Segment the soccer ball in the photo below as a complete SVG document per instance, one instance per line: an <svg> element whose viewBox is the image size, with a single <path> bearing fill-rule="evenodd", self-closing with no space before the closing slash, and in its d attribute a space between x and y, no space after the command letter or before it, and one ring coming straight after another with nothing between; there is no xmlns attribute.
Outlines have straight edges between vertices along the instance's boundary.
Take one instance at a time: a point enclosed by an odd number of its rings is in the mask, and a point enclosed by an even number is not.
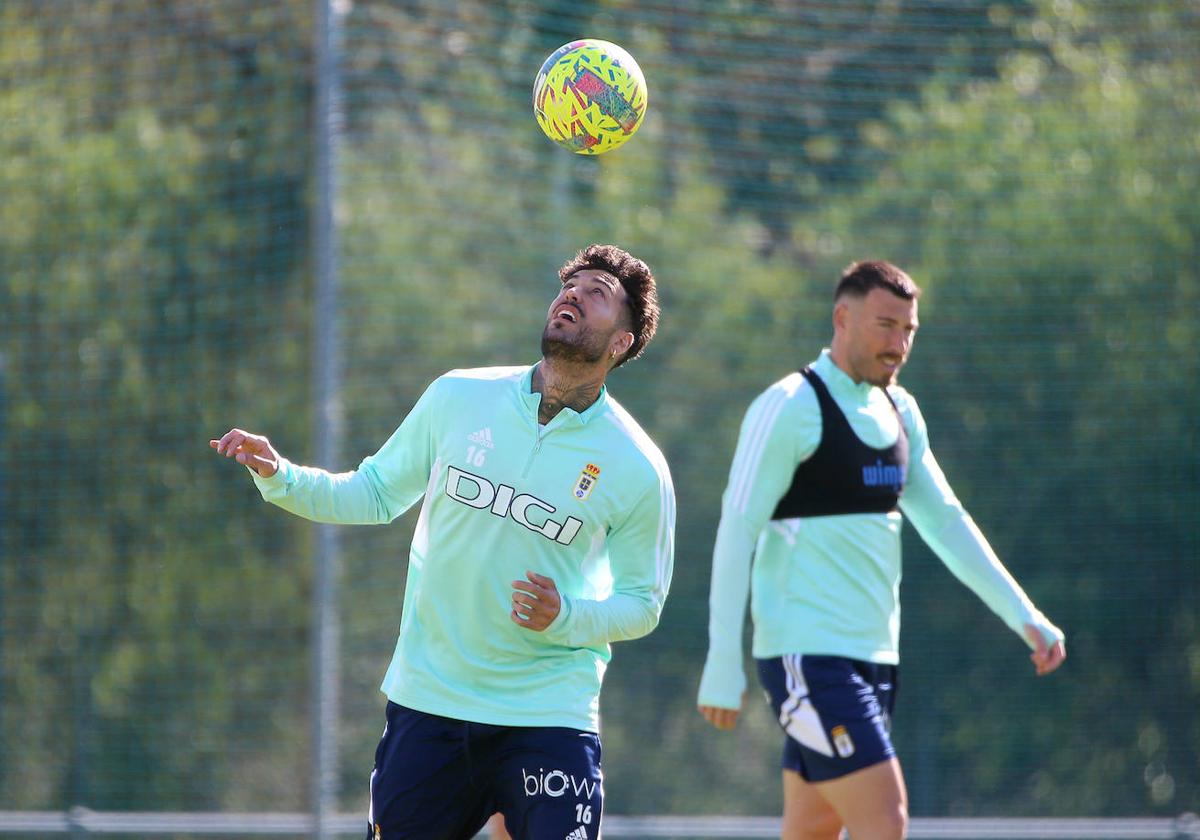
<svg viewBox="0 0 1200 840"><path fill-rule="evenodd" d="M533 90L533 109L542 131L554 142L575 153L595 155L610 151L624 144L641 125L647 107L647 90L643 74L635 61L624 49L610 42L594 39L583 39L570 42L555 50L544 62L536 78Z"/></svg>

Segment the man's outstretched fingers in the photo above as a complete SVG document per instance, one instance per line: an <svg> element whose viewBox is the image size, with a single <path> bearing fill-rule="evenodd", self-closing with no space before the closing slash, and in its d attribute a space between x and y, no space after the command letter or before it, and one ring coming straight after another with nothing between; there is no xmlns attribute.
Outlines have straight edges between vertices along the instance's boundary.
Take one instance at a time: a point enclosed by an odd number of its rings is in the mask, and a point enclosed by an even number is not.
<svg viewBox="0 0 1200 840"><path fill-rule="evenodd" d="M246 433L239 429L234 428L228 431L215 443L215 447L218 453L228 457L232 455L245 439Z"/></svg>
<svg viewBox="0 0 1200 840"><path fill-rule="evenodd" d="M233 458L239 463L252 469L264 478L269 478L277 472L279 467L278 455L271 446L267 438L248 433L240 429L234 428L227 432L219 439L210 439L210 446L220 455Z"/></svg>

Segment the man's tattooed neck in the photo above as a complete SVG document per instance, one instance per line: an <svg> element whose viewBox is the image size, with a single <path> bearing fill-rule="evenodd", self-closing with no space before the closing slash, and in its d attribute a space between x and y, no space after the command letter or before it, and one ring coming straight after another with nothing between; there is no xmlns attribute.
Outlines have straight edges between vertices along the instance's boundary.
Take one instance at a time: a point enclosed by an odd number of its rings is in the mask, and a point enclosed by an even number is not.
<svg viewBox="0 0 1200 840"><path fill-rule="evenodd" d="M564 390L552 389L544 387L539 408L539 422L544 424L549 422L565 407L581 413L594 403L599 395L600 387L599 383L584 383Z"/></svg>

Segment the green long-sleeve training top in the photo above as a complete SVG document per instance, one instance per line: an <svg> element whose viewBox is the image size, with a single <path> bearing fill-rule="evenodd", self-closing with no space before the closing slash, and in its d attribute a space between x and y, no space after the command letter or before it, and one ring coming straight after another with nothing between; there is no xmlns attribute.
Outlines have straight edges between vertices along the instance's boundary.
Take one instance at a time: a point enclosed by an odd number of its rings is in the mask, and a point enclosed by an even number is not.
<svg viewBox="0 0 1200 840"><path fill-rule="evenodd" d="M899 386L888 387L909 438L909 469L898 512L807 517L771 521L771 514L792 480L796 467L816 450L822 435L821 411L813 388L798 371L773 384L752 403L743 420L725 492L713 559L710 598L709 649L698 696L699 704L738 709L745 686L742 651L742 632L748 590L751 594L753 630L752 654L758 659L793 654L827 654L886 664L899 662L901 551L900 531L904 515L947 567L1023 639L1025 622L1036 626L1050 645L1064 635L1037 609L1003 565L951 489L930 449L925 423L914 398ZM873 448L889 448L898 439L900 419L881 388L851 380L825 350L812 366L862 442Z"/></svg>
<svg viewBox="0 0 1200 840"><path fill-rule="evenodd" d="M424 497L411 548L398 641L381 689L395 703L446 717L498 725L567 727L598 732L599 691L614 641L643 637L656 626L668 591L673 568L675 499L668 467L656 445L606 390L581 414L566 407L544 427L538 424L539 395L531 391L532 366L450 371L431 384L393 435L354 471L335 474L285 461L271 479L254 478L264 499L304 518L327 523L388 523ZM512 581L525 579L527 569L553 579L562 598L562 611L543 633L518 626L510 618ZM387 583L389 573L364 569Z"/></svg>

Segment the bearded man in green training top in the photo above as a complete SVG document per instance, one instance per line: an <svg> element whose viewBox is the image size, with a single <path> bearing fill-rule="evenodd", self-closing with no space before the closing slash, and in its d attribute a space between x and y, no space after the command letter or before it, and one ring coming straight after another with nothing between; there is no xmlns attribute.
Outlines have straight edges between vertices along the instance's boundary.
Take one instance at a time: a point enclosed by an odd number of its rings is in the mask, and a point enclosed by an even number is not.
<svg viewBox="0 0 1200 840"><path fill-rule="evenodd" d="M661 452L628 413L608 394L604 381L611 370L640 355L656 331L659 315L655 279L646 264L613 245L590 245L560 268L561 288L550 306L542 337L542 359L534 365L449 371L431 384L385 444L351 472L336 474L292 463L278 454L266 438L234 428L209 445L247 467L265 500L310 520L333 523L388 523L425 497L411 547L399 638L381 689L387 696L387 726L375 754L368 837L471 838L495 812L503 813L508 830L517 840L556 840L599 837L603 796L598 729L599 693L612 642L645 636L656 626L668 591L673 566L675 501L670 474Z"/></svg>
<svg viewBox="0 0 1200 840"><path fill-rule="evenodd" d="M713 557L708 654L696 702L702 716L721 730L735 727L746 687L742 657L743 622L748 591L752 592L755 658L759 677L786 738L783 756L783 840L837 840L845 826L854 840L900 840L907 832L907 796L889 732L898 661L901 510L943 562L1028 644L1038 675L1054 671L1065 659L1064 634L1044 617L1004 567L950 488L930 448L925 423L912 395L894 383L910 352L918 326L918 288L907 274L888 262L858 262L845 269L834 292L833 343L811 364L773 384L752 403L743 421L725 493Z"/></svg>

